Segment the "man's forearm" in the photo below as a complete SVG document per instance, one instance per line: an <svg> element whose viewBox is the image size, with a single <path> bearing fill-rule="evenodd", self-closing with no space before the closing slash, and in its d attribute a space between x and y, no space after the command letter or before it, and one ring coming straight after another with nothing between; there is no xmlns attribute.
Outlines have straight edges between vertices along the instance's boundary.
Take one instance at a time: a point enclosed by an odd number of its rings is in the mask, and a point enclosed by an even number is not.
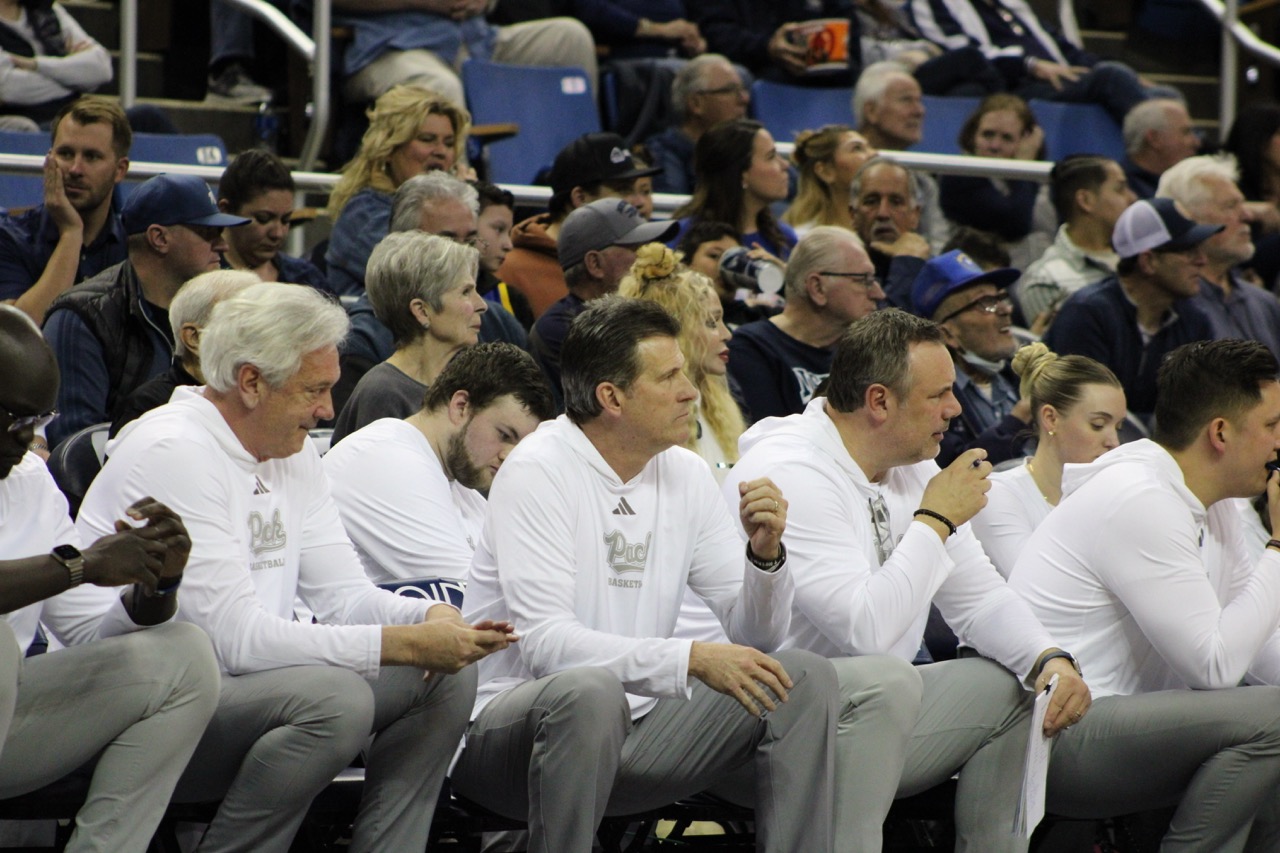
<svg viewBox="0 0 1280 853"><path fill-rule="evenodd" d="M48 599L70 588L70 576L68 570L50 555L41 555L27 558L0 562L0 612L9 613L29 605Z"/></svg>

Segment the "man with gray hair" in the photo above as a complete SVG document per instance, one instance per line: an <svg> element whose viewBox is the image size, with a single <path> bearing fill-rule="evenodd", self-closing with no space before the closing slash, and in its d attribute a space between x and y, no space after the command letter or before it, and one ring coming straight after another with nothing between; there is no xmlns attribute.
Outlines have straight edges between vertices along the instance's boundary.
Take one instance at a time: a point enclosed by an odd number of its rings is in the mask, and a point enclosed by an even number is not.
<svg viewBox="0 0 1280 853"><path fill-rule="evenodd" d="M910 310L910 289L923 264L932 254L928 241L918 232L921 216L919 188L910 170L886 158L875 156L866 161L855 174L850 189L850 212L854 228L863 242L882 282L888 303L896 307Z"/></svg>
<svg viewBox="0 0 1280 853"><path fill-rule="evenodd" d="M819 226L808 233L793 250L784 277L785 308L776 316L741 325L730 339L729 372L741 387L750 421L801 412L829 372L834 348L849 324L875 311L884 294L872 263L858 237L846 229L832 226Z"/></svg>
<svg viewBox="0 0 1280 853"><path fill-rule="evenodd" d="M1235 338L1262 342L1280 359L1280 302L1272 293L1250 283L1240 274L1240 267L1252 258L1254 251L1250 228L1252 218L1238 184L1239 174L1235 157L1199 155L1185 159L1166 170L1161 176L1156 197L1171 198L1185 208L1192 219L1200 223L1224 227L1221 231L1205 240L1202 245L1206 262L1200 273L1200 295L1191 300L1207 315L1214 339Z"/></svg>
<svg viewBox="0 0 1280 853"><path fill-rule="evenodd" d="M445 772L466 722L475 690L474 661L514 640L508 624L466 625L454 607L398 597L370 583L342 526L308 430L332 415L329 392L338 375L338 344L349 327L344 311L310 287L264 282L218 304L200 342L206 388L179 388L172 403L122 429L112 455L85 498L76 526L86 539L112 531L126 504L139 494L153 494L183 516L192 542L177 618L200 626L210 637L223 672L221 702L174 796L178 802L222 800L200 849L286 852L312 798L368 744L364 796L354 829L352 850L409 850L426 839ZM296 596L315 614L315 623L294 620Z"/></svg>
<svg viewBox="0 0 1280 853"><path fill-rule="evenodd" d="M1122 131L1126 152L1126 160L1121 164L1131 189L1139 199L1151 198L1156 195L1159 178L1164 171L1179 162L1196 154L1201 146L1201 141L1193 126L1184 101L1172 98L1152 98L1135 105L1124 117Z"/></svg>
<svg viewBox="0 0 1280 853"><path fill-rule="evenodd" d="M677 73L672 81L670 102L675 121L672 126L646 140L644 144L652 156L652 165L663 170L653 177L654 190L658 192L689 194L693 192L695 181L693 164L695 144L704 132L721 121L746 118L750 93L737 69L724 57L718 54L703 54L688 61Z"/></svg>

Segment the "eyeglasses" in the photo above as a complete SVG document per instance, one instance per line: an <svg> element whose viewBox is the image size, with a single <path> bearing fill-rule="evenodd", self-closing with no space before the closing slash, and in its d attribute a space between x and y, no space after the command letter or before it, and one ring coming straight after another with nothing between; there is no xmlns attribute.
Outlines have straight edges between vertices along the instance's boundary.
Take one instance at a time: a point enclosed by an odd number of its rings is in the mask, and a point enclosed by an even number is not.
<svg viewBox="0 0 1280 853"><path fill-rule="evenodd" d="M0 414L4 414L9 420L6 430L11 434L16 434L28 428L38 430L46 426L58 416L57 409L43 414L18 416L11 413L4 409L0 409Z"/></svg>
<svg viewBox="0 0 1280 853"><path fill-rule="evenodd" d="M697 94L710 95L728 95L743 96L747 94L749 90L744 86L740 84L730 84L713 89L708 89L698 90Z"/></svg>
<svg viewBox="0 0 1280 853"><path fill-rule="evenodd" d="M999 312L1002 308L1011 310L1013 306L1012 300L1008 292L1003 289L993 294L989 294L979 298L950 313L944 317L935 321L935 323L941 324L961 314L975 309L987 313L994 314Z"/></svg>
<svg viewBox="0 0 1280 853"><path fill-rule="evenodd" d="M818 275L846 278L870 290L875 288L881 285L881 281L877 278L873 272L868 272L856 273L852 272L820 271Z"/></svg>
<svg viewBox="0 0 1280 853"><path fill-rule="evenodd" d="M891 554L894 548L887 504L883 496L879 495L874 499L868 499L877 555L880 565L884 564Z"/></svg>

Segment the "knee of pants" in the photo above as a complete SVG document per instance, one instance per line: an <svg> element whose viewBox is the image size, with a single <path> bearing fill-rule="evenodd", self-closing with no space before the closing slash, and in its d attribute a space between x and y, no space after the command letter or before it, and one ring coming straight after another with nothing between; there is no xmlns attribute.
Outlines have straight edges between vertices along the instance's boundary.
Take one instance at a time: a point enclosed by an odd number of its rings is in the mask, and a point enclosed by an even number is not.
<svg viewBox="0 0 1280 853"><path fill-rule="evenodd" d="M210 714L216 706L221 681L220 670L210 639L203 630L189 623L169 623L152 629L148 632L140 632L141 637L151 632L164 644L164 660L172 663L177 671L174 680L175 693L180 685L192 689L208 701Z"/></svg>
<svg viewBox="0 0 1280 853"><path fill-rule="evenodd" d="M623 685L611 671L597 667L583 667L564 671L553 676L543 690L539 700L530 710L539 720L552 723L569 722L577 736L587 741L602 740L625 729L631 719Z"/></svg>
<svg viewBox="0 0 1280 853"><path fill-rule="evenodd" d="M839 688L836 672L830 660L820 655L802 649L789 649L771 654L773 658L779 662L793 683L792 692L807 689L835 698L838 694Z"/></svg>
<svg viewBox="0 0 1280 853"><path fill-rule="evenodd" d="M373 691L367 680L355 672L337 667L310 666L297 668L291 681L292 694L286 708L288 723L295 726L318 728L335 740L343 740L352 743L352 754L359 750L372 732L375 706Z"/></svg>
<svg viewBox="0 0 1280 853"><path fill-rule="evenodd" d="M586 66L594 64L596 56L596 46L590 30L579 20L569 17L558 17L546 21L557 25L556 33L565 57L571 64Z"/></svg>
<svg viewBox="0 0 1280 853"><path fill-rule="evenodd" d="M909 730L917 719L923 693L923 683L918 669L908 661L885 655L874 655L834 659L830 660L837 674L842 704L841 715L856 711L858 707L874 701L879 706L903 721Z"/></svg>

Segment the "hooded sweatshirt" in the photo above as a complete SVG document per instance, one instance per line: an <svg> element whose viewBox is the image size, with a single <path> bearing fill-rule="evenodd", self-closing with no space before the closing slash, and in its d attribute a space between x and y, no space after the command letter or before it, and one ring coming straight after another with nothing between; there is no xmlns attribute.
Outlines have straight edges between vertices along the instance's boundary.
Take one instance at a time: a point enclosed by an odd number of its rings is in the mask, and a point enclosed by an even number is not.
<svg viewBox="0 0 1280 853"><path fill-rule="evenodd" d="M802 414L759 421L740 438L741 458L731 471L723 487L723 497L736 506L738 483L767 475L778 485L789 504L784 538L796 590L787 647L800 647L828 657L887 653L912 661L920 647L931 604L935 603L962 642L1026 679L1039 653L1056 644L1020 598L1006 586L966 524L943 543L931 527L912 518L928 482L940 469L931 459L890 469L878 483L870 481L846 449L826 409L825 397L812 400ZM869 503L880 497L886 501L893 551L880 565Z"/></svg>
<svg viewBox="0 0 1280 853"><path fill-rule="evenodd" d="M1280 685L1280 643L1274 635L1280 624L1280 555L1268 549L1261 557L1247 543L1235 508L1228 499L1206 508L1187 487L1180 466L1164 448L1148 439L1120 446L1087 465L1066 466L1063 481L1064 498L1032 535L1011 574L1010 585L1022 594L1048 629L1076 655L1095 696L1136 694L1176 688L1213 689L1237 686L1249 672L1256 681Z"/></svg>
<svg viewBox="0 0 1280 853"><path fill-rule="evenodd" d="M507 255L498 271L498 277L510 286L515 288L527 299L535 319L543 314L549 307L568 294L563 271L559 262L557 240L547 235L547 227L551 224L550 216L544 214L519 222L512 230L513 249Z"/></svg>

